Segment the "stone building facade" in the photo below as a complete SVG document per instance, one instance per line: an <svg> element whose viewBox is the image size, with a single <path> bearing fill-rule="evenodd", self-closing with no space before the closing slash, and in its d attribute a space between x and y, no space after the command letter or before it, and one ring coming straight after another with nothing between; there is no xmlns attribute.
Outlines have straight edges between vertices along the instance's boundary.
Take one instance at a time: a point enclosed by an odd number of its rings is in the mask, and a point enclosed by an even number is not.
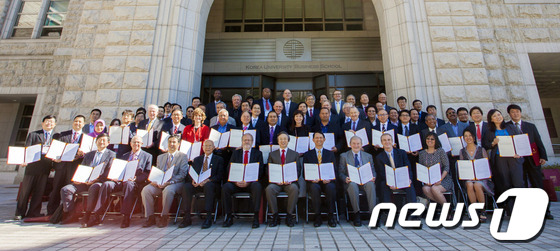
<svg viewBox="0 0 560 251"><path fill-rule="evenodd" d="M34 107L29 123L30 130L39 129L41 117L48 113L58 115L60 127L68 128L72 117L78 114L88 114L93 107L101 108L105 119L117 117L123 109L170 101L187 104L193 96L200 96L204 71L216 66L205 61L206 39L267 37L274 36L267 33L258 35L243 33L230 35L221 33L224 24L222 19L216 19L222 12L225 0L70 0L60 36L11 37L21 0L0 0L0 23L1 27L0 52L0 130L15 133L22 115L22 105L29 103ZM471 107L477 105L484 109L497 108L503 111L509 103L518 103L523 109L525 118L536 123L544 140L548 152L553 153L553 143L560 143L557 135L549 136L550 126L560 126L560 108L557 101L558 84L538 83L541 76L544 82L554 78L549 72L560 70L560 61L548 61L560 55L560 0L363 0L364 4L373 5L372 12L365 12L364 22L374 22L378 27L361 33L378 38L383 59L370 67L382 69L389 105L396 105L396 98L402 95L412 100L421 99L425 105L433 104L440 108L440 115L448 107ZM276 38L314 37L303 32L285 32ZM0 139L0 152L5 153L7 146L14 143L15 137ZM354 36L352 31L324 33L331 37ZM537 65L545 69L538 75L534 70ZM547 107L553 114L549 117L542 109ZM49 0L38 0L43 4L48 4Z"/></svg>

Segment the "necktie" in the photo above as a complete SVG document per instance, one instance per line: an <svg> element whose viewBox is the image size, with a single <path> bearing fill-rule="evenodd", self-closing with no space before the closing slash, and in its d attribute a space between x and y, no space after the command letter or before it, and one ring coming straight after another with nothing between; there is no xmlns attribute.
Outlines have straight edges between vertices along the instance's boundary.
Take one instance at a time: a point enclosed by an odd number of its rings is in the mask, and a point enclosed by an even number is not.
<svg viewBox="0 0 560 251"><path fill-rule="evenodd" d="M269 144L272 145L273 143L274 131L274 127L272 126L270 127L269 140Z"/></svg>
<svg viewBox="0 0 560 251"><path fill-rule="evenodd" d="M348 117L346 117L346 122L349 122L350 120L350 118Z"/></svg>
<svg viewBox="0 0 560 251"><path fill-rule="evenodd" d="M281 125L281 120L282 116L280 115L279 114L278 119L277 125Z"/></svg>
<svg viewBox="0 0 560 251"><path fill-rule="evenodd" d="M270 106L269 101L265 99L266 106L266 110L270 110Z"/></svg>
<svg viewBox="0 0 560 251"><path fill-rule="evenodd" d="M205 172L208 170L208 155L207 157L206 155L205 160L203 164L203 168L202 171Z"/></svg>
<svg viewBox="0 0 560 251"><path fill-rule="evenodd" d="M249 160L249 151L245 151L244 158L244 164L248 164Z"/></svg>
<svg viewBox="0 0 560 251"><path fill-rule="evenodd" d="M309 109L310 117L313 117L313 109L311 108Z"/></svg>
<svg viewBox="0 0 560 251"><path fill-rule="evenodd" d="M360 162L358 158L358 154L354 154L354 158L355 166L359 167L360 166Z"/></svg>
<svg viewBox="0 0 560 251"><path fill-rule="evenodd" d="M518 122L515 123L515 124L518 129L522 132L521 126L520 126Z"/></svg>
<svg viewBox="0 0 560 251"><path fill-rule="evenodd" d="M243 126L243 130L247 130L247 126Z"/></svg>
<svg viewBox="0 0 560 251"><path fill-rule="evenodd" d="M150 121L149 126L148 125L147 131L150 131L152 129L153 123L155 120L151 120L153 121Z"/></svg>
<svg viewBox="0 0 560 251"><path fill-rule="evenodd" d="M409 131L408 126L409 125L405 126L405 136L409 136Z"/></svg>
<svg viewBox="0 0 560 251"><path fill-rule="evenodd" d="M281 158L281 162L283 166L285 163L285 149L283 149L282 151Z"/></svg>
<svg viewBox="0 0 560 251"><path fill-rule="evenodd" d="M354 120L352 123L352 130L355 131L356 131L356 123Z"/></svg>
<svg viewBox="0 0 560 251"><path fill-rule="evenodd" d="M340 114L340 103L338 102L336 102L336 108L337 114Z"/></svg>
<svg viewBox="0 0 560 251"><path fill-rule="evenodd" d="M128 161L132 161L135 160L136 156L135 158L136 154L134 153L132 153L129 158Z"/></svg>
<svg viewBox="0 0 560 251"><path fill-rule="evenodd" d="M322 162L322 157L321 150L318 150L318 156L317 154L318 162L320 165Z"/></svg>
<svg viewBox="0 0 560 251"><path fill-rule="evenodd" d="M96 152L96 154L94 160L94 166L100 165L99 164L101 158L102 152Z"/></svg>
<svg viewBox="0 0 560 251"><path fill-rule="evenodd" d="M480 141L481 139L481 131L480 124L478 124L476 125L477 129L476 132L477 140Z"/></svg>
<svg viewBox="0 0 560 251"><path fill-rule="evenodd" d="M171 154L170 153L166 164L166 169L164 170L168 170L169 169L171 164L173 160L173 155Z"/></svg>
<svg viewBox="0 0 560 251"><path fill-rule="evenodd" d="M382 124L382 132L385 132L386 128L385 130L385 124Z"/></svg>
<svg viewBox="0 0 560 251"><path fill-rule="evenodd" d="M395 169L396 168L392 153L393 152L389 153L389 158L391 166L391 167Z"/></svg>
<svg viewBox="0 0 560 251"><path fill-rule="evenodd" d="M177 134L178 128L178 126L174 126L174 133L172 134Z"/></svg>
<svg viewBox="0 0 560 251"><path fill-rule="evenodd" d="M73 137L72 142L75 143L76 143L78 137L78 133L76 132L75 131Z"/></svg>
<svg viewBox="0 0 560 251"><path fill-rule="evenodd" d="M252 123L253 127L257 126L256 125L256 123L257 119L253 118Z"/></svg>
<svg viewBox="0 0 560 251"><path fill-rule="evenodd" d="M289 112L290 102L286 102L285 111L286 109L286 116L289 116Z"/></svg>
<svg viewBox="0 0 560 251"><path fill-rule="evenodd" d="M45 132L45 145L48 146L50 145L50 134L49 132Z"/></svg>

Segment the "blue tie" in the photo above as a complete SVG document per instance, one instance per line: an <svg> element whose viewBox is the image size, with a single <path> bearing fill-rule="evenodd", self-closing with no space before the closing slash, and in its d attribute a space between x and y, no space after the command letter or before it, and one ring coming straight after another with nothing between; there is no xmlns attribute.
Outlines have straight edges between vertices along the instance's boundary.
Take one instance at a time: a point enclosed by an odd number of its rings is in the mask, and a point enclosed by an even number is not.
<svg viewBox="0 0 560 251"><path fill-rule="evenodd" d="M405 126L405 136L409 136L409 131L408 126Z"/></svg>
<svg viewBox="0 0 560 251"><path fill-rule="evenodd" d="M358 167L360 166L360 163L358 158L358 154L354 154L354 158L355 166Z"/></svg>

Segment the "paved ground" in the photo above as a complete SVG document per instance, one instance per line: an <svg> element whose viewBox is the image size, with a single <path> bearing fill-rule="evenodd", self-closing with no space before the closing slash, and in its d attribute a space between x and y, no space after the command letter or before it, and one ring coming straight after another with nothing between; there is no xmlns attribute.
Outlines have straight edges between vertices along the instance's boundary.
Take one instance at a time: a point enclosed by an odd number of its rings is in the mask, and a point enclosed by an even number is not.
<svg viewBox="0 0 560 251"><path fill-rule="evenodd" d="M201 220L195 219L193 226L179 230L174 224L166 228L141 228L144 219L134 217L130 229L120 229L120 217L109 217L102 225L86 229L79 228L78 224L60 226L44 223L24 223L12 221L17 187L3 184L0 188L0 250L61 249L96 249L100 250L113 249L139 250L172 249L216 250L220 249L237 250L258 249L267 250L334 249L416 250L420 249L431 250L440 249L444 250L467 249L483 250L490 249L522 249L526 250L545 249L560 250L560 222L560 203L552 203L552 212L558 218L553 221L548 221L542 234L533 241L525 243L498 242L489 234L489 223L483 224L477 229L431 229L425 226L418 230L404 229L398 226L392 229L384 228L370 229L365 226L356 228L345 221L334 229L323 225L320 229L301 222L291 229L285 226L270 228L263 225L257 229L250 229L250 220L237 220L232 228L226 229L217 224L206 230L200 229Z"/></svg>

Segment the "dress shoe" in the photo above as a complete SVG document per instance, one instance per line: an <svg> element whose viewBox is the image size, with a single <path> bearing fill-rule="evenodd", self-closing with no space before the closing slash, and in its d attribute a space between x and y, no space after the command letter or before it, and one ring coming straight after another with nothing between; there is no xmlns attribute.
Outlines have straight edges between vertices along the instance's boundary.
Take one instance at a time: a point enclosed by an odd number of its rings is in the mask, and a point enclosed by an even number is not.
<svg viewBox="0 0 560 251"><path fill-rule="evenodd" d="M295 221L292 214L287 214L286 221L286 225L289 227L294 227L295 223Z"/></svg>
<svg viewBox="0 0 560 251"><path fill-rule="evenodd" d="M276 227L278 225L279 217L278 213L275 213L270 221L269 226L270 227Z"/></svg>
<svg viewBox="0 0 560 251"><path fill-rule="evenodd" d="M15 216L13 219L13 220L18 221L19 221L23 219L23 217L18 215L19 216Z"/></svg>
<svg viewBox="0 0 560 251"><path fill-rule="evenodd" d="M337 223L335 217L332 215L331 214L328 220L328 223L329 227L336 227L337 225Z"/></svg>
<svg viewBox="0 0 560 251"><path fill-rule="evenodd" d="M354 213L354 217L353 222L354 226L358 227L362 226L360 215L360 213L358 212L356 213Z"/></svg>
<svg viewBox="0 0 560 251"><path fill-rule="evenodd" d="M123 228L128 228L130 225L130 218L128 216L124 216L122 220L121 225L120 227Z"/></svg>
<svg viewBox="0 0 560 251"><path fill-rule="evenodd" d="M209 215L208 215L201 227L203 229L207 229L211 227L212 225L212 221L213 221L211 216Z"/></svg>
<svg viewBox="0 0 560 251"><path fill-rule="evenodd" d="M62 222L61 220L60 224L68 224L73 223L77 221L79 217L78 216L74 211L70 212L64 212L62 218Z"/></svg>
<svg viewBox="0 0 560 251"><path fill-rule="evenodd" d="M169 217L170 216L161 216L157 224L157 227L162 228L166 227L168 225Z"/></svg>
<svg viewBox="0 0 560 251"><path fill-rule="evenodd" d="M551 211L547 212L546 216L545 216L547 220L554 220L554 216L549 212Z"/></svg>
<svg viewBox="0 0 560 251"><path fill-rule="evenodd" d="M84 216L81 220L80 222L82 226L83 227L87 227L87 222L88 224L91 214L91 212L86 212Z"/></svg>
<svg viewBox="0 0 560 251"><path fill-rule="evenodd" d="M178 228L184 228L192 225L192 221L190 217L184 216L183 220L182 221L179 225Z"/></svg>
<svg viewBox="0 0 560 251"><path fill-rule="evenodd" d="M97 214L93 213L89 218L89 219L84 227L90 227L100 224L100 218Z"/></svg>
<svg viewBox="0 0 560 251"><path fill-rule="evenodd" d="M314 227L320 227L322 224L322 220L320 215L316 215L315 218L314 223Z"/></svg>
<svg viewBox="0 0 560 251"><path fill-rule="evenodd" d="M260 227L260 223L258 213L255 213L252 225L252 228L258 228Z"/></svg>
<svg viewBox="0 0 560 251"><path fill-rule="evenodd" d="M143 227L150 227L156 224L156 219L155 215L150 215L152 216L149 216L147 220L142 226Z"/></svg>
<svg viewBox="0 0 560 251"><path fill-rule="evenodd" d="M227 217L226 218L223 223L222 227L229 227L233 225L233 215L229 214L225 216Z"/></svg>

